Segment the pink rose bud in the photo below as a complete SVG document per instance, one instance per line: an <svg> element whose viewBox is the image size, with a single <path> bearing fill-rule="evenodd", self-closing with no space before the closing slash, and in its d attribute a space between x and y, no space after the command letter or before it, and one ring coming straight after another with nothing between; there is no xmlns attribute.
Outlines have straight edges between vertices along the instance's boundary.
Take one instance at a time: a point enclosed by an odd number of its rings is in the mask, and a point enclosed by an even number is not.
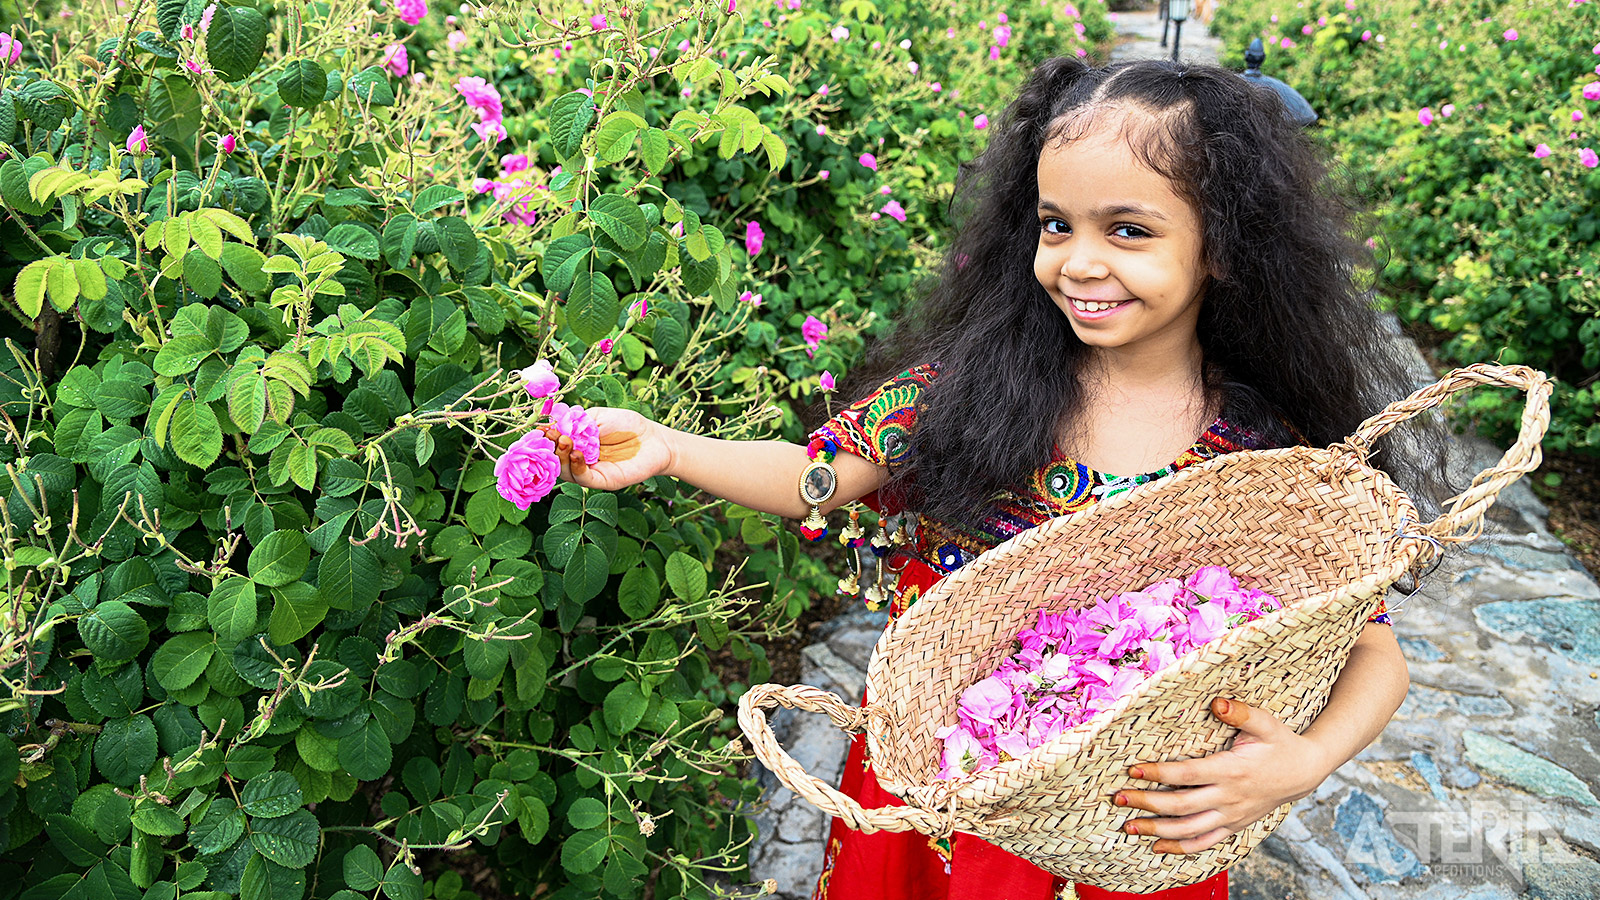
<svg viewBox="0 0 1600 900"><path fill-rule="evenodd" d="M984 114L978 114L973 121L973 125L976 130L982 130L987 128L989 123L988 117Z"/></svg>
<svg viewBox="0 0 1600 900"><path fill-rule="evenodd" d="M878 167L877 161L874 155L870 153L862 153L858 160L861 165L866 167L873 171L877 171Z"/></svg>
<svg viewBox="0 0 1600 900"><path fill-rule="evenodd" d="M835 378L830 371L825 370L821 375L819 381L820 389L825 392L831 392L835 390L836 386Z"/></svg>
<svg viewBox="0 0 1600 900"><path fill-rule="evenodd" d="M737 7L737 0L728 0L726 7L726 13L729 15L735 14Z"/></svg>
<svg viewBox="0 0 1600 900"><path fill-rule="evenodd" d="M1549 145L1544 143L1539 143L1532 154L1536 158L1544 158L1550 156L1553 152Z"/></svg>
<svg viewBox="0 0 1600 900"><path fill-rule="evenodd" d="M599 348L602 353L607 355L611 353L614 343L613 339L607 338L599 342Z"/></svg>
<svg viewBox="0 0 1600 900"><path fill-rule="evenodd" d="M1519 39L1519 33L1515 28L1506 30L1503 34L1503 38L1508 42L1512 42Z"/></svg>
<svg viewBox="0 0 1600 900"><path fill-rule="evenodd" d="M219 148L223 154L230 154L235 151L237 144L236 136L232 134L222 136L219 140Z"/></svg>
<svg viewBox="0 0 1600 900"><path fill-rule="evenodd" d="M1424 107L1418 111L1418 121L1423 127L1430 126L1435 120L1432 109L1428 107Z"/></svg>
<svg viewBox="0 0 1600 900"><path fill-rule="evenodd" d="M136 126L130 134L125 144L127 151L131 153L149 153L149 144L142 124Z"/></svg>

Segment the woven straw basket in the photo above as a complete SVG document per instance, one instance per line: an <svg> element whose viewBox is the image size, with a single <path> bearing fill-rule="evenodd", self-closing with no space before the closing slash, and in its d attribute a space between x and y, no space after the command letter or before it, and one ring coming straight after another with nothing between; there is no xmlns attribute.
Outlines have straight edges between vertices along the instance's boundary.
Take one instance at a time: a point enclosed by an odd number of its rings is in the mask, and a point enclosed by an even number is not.
<svg viewBox="0 0 1600 900"><path fill-rule="evenodd" d="M1540 462L1539 442L1548 424L1551 381L1528 367L1478 365L1456 371L1367 420L1345 441L1328 448L1295 447L1225 454L1016 536L943 579L884 632L869 666L864 707L857 708L816 687L765 684L752 688L739 702L739 721L757 757L796 793L855 829L974 834L1063 877L1119 891L1144 892L1200 881L1234 864L1277 827L1289 810L1287 804L1210 850L1188 856L1155 854L1146 839L1119 830L1134 812L1109 801L1119 788L1161 788L1126 776L1132 763L1201 757L1226 748L1236 731L1210 715L1208 703L1221 695L1264 709L1300 732L1316 717L1366 620L1393 582L1437 559L1442 545L1473 540L1498 492ZM1212 564L1226 565L1243 579L1285 599L1287 608L1235 629L1184 657L1087 722L1022 757L956 780L938 780L942 745L934 731L954 721L961 691L993 672L1040 609L1060 611ZM1440 518L1420 525L1412 500L1366 461L1374 440L1400 423L1475 385L1509 386L1527 392L1519 438L1498 464L1479 474ZM907 806L867 809L806 772L776 742L762 710L778 705L824 713L842 730L864 731L876 777Z"/></svg>

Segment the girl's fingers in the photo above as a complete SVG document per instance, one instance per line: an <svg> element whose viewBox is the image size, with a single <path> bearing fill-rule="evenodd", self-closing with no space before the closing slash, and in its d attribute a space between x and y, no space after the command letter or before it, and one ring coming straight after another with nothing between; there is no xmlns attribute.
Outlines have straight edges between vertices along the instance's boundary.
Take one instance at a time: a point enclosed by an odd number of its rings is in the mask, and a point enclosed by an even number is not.
<svg viewBox="0 0 1600 900"><path fill-rule="evenodd" d="M1194 854L1212 848L1234 833L1226 828L1217 828L1194 838L1179 840L1168 839L1158 840L1152 847L1153 852L1167 854Z"/></svg>
<svg viewBox="0 0 1600 900"><path fill-rule="evenodd" d="M1218 763L1220 754L1196 759L1157 763L1140 763L1129 768L1128 773L1130 777L1172 785L1193 786L1214 784L1221 780L1225 774L1221 769L1223 764Z"/></svg>
<svg viewBox="0 0 1600 900"><path fill-rule="evenodd" d="M1215 808L1217 801L1214 797L1215 792L1204 788L1172 791L1153 791L1130 789L1121 790L1112 797L1114 805L1153 812L1163 816L1184 816Z"/></svg>
<svg viewBox="0 0 1600 900"><path fill-rule="evenodd" d="M1129 820L1124 826L1124 831L1129 834L1153 836L1165 839L1191 839L1210 834L1219 829L1225 831L1222 812L1211 809L1191 815L1174 818L1140 818Z"/></svg>

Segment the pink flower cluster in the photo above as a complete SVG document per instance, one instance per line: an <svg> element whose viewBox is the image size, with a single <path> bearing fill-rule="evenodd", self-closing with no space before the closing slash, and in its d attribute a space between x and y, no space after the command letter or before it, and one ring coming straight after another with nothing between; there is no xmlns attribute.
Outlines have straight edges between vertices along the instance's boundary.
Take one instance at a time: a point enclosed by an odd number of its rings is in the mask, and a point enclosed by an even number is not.
<svg viewBox="0 0 1600 900"><path fill-rule="evenodd" d="M562 461L555 444L541 427L535 427L508 447L495 463L496 487L501 496L523 510L547 496L559 478ZM571 439L573 448L582 454L585 464L592 465L599 461L600 446L599 427L582 407L558 402L551 399L562 385L547 361L540 360L530 367L516 373L533 399L546 399L541 415L548 416L548 425L561 435Z"/></svg>
<svg viewBox="0 0 1600 900"><path fill-rule="evenodd" d="M497 143L507 137L502 121L503 111L502 101L497 88L480 77L462 77L455 83L455 89L478 114L480 121L471 126L485 143Z"/></svg>
<svg viewBox="0 0 1600 900"><path fill-rule="evenodd" d="M427 15L428 11L426 0L392 0L392 5L402 20L408 24L415 26Z"/></svg>
<svg viewBox="0 0 1600 900"><path fill-rule="evenodd" d="M536 184L527 177L517 174L530 169L530 160L526 154L511 154L501 158L502 178L497 180L478 178L473 183L474 190L479 194L492 193L496 201L508 205L501 217L508 222L532 225L536 223L539 215L534 207L534 198L537 191L545 190L547 186L542 183Z"/></svg>
<svg viewBox="0 0 1600 900"><path fill-rule="evenodd" d="M1039 612L1036 626L1018 633L1015 652L993 674L965 690L958 703L957 723L937 731L944 744L940 778L954 778L1020 757L1086 721L1195 648L1236 627L1283 607L1279 597L1241 585L1225 566L1205 566L1181 581L1172 578L1059 614Z"/></svg>

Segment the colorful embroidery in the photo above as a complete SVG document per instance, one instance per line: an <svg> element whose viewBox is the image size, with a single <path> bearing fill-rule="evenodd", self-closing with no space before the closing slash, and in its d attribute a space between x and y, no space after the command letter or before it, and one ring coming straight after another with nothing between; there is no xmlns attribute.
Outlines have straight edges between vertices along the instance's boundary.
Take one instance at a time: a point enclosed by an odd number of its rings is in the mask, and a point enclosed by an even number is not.
<svg viewBox="0 0 1600 900"><path fill-rule="evenodd" d="M929 838L928 845L943 863L944 872L947 876L951 874L952 846L950 837L943 838Z"/></svg>
<svg viewBox="0 0 1600 900"><path fill-rule="evenodd" d="M977 524L958 524L915 516L909 542L889 560L889 571L900 571L898 600L891 604L891 617L903 613L936 579L968 563L987 550L1049 519L1085 509L1096 503L1226 453L1266 446L1262 436L1218 417L1174 462L1154 472L1123 476L1097 472L1056 450L1053 458L1027 480L1018 491L1002 491L993 498L990 506ZM938 374L934 365L923 365L908 370L887 381L880 389L841 411L813 433L813 438L833 441L840 449L882 465L901 462L909 451L920 391ZM1387 611L1381 604L1369 621L1388 623Z"/></svg>
<svg viewBox="0 0 1600 900"><path fill-rule="evenodd" d="M822 870L811 900L827 900L829 884L842 844L840 838L831 838L826 849Z"/></svg>

